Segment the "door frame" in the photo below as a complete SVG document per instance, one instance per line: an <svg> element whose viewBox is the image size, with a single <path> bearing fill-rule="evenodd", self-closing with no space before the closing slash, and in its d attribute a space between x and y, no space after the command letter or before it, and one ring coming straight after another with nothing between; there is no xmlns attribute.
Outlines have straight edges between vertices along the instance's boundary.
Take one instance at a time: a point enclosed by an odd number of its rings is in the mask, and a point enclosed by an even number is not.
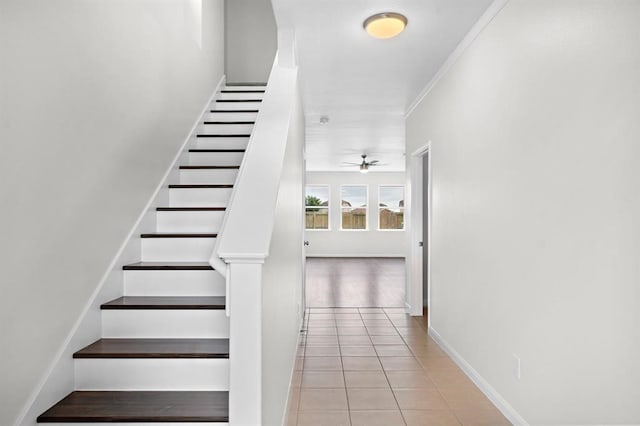
<svg viewBox="0 0 640 426"><path fill-rule="evenodd" d="M409 199L411 203L410 210L408 241L409 245L407 263L407 296L406 309L409 314L415 316L422 316L423 312L423 249L427 250L428 265L432 265L431 260L432 210L432 156L431 141L428 142L413 152L409 158L409 173L408 177L410 190ZM424 179L423 158L427 153L429 154L428 169L427 205L426 220L423 210ZM427 284L427 291L428 321L432 312L429 308L431 301L431 267L429 267L426 278ZM428 240L423 242L423 247L419 247L419 242L423 240L423 226L428 226Z"/></svg>

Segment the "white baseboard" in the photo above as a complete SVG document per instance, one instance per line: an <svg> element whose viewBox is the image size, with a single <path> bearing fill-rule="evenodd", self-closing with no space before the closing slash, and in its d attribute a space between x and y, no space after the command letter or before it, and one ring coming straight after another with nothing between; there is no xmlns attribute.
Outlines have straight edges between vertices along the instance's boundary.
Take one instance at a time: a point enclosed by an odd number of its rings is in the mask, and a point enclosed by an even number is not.
<svg viewBox="0 0 640 426"><path fill-rule="evenodd" d="M369 254L364 253L342 254L328 254L325 253L321 254L307 254L306 257L309 258L405 258L405 253L399 254L396 253L392 254L387 253Z"/></svg>
<svg viewBox="0 0 640 426"><path fill-rule="evenodd" d="M74 385L72 353L99 337L101 333L101 320L99 306L105 295L107 299L116 297L115 292L122 296L123 284L122 264L139 260L140 246L134 237L149 225L149 214L156 206L158 199L163 197L167 198L168 194L162 193L170 176L177 173L176 165L179 159L184 155L187 145L191 142L203 116L214 98L224 86L226 79L223 75L186 136L169 167L128 234L92 293L78 318L35 388L19 413L14 425L31 426L36 424L35 420L38 415L72 391Z"/></svg>
<svg viewBox="0 0 640 426"><path fill-rule="evenodd" d="M518 426L529 426L529 424L502 396L453 348L445 341L435 329L429 326L428 334L451 358L474 383L480 389L511 423Z"/></svg>

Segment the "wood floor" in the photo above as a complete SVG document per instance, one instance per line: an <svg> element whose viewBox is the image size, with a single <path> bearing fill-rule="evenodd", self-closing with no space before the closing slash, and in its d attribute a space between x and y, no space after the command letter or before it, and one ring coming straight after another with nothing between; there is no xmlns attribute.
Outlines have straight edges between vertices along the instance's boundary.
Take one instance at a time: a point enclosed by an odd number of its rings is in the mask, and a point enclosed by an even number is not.
<svg viewBox="0 0 640 426"><path fill-rule="evenodd" d="M401 258L307 258L306 267L306 303L308 308L352 307L404 307L405 293L405 260Z"/></svg>

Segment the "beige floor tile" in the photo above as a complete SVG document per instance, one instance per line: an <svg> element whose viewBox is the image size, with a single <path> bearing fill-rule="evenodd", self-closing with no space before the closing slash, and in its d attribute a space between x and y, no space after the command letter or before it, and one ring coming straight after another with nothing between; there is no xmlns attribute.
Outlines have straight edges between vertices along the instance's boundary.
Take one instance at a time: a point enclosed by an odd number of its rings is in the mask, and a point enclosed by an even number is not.
<svg viewBox="0 0 640 426"><path fill-rule="evenodd" d="M306 346L338 346L338 337L333 335L328 336L308 336L306 339Z"/></svg>
<svg viewBox="0 0 640 426"><path fill-rule="evenodd" d="M384 370L391 371L407 371L422 370L422 367L415 358L411 357L380 357L380 362L382 363Z"/></svg>
<svg viewBox="0 0 640 426"><path fill-rule="evenodd" d="M339 357L306 357L304 363L304 371L341 371L342 367L341 358Z"/></svg>
<svg viewBox="0 0 640 426"><path fill-rule="evenodd" d="M427 335L426 331L420 328L408 327L398 326L396 325L395 327L400 335L410 337L416 339L416 343L423 342Z"/></svg>
<svg viewBox="0 0 640 426"><path fill-rule="evenodd" d="M333 312L329 313L319 313L313 312L309 314L309 320L322 320L335 319L335 316Z"/></svg>
<svg viewBox="0 0 640 426"><path fill-rule="evenodd" d="M444 410L449 409L445 401L437 390L429 389L394 389L393 391L401 409L406 410L426 410L431 409Z"/></svg>
<svg viewBox="0 0 640 426"><path fill-rule="evenodd" d="M336 320L340 320L344 319L349 320L358 320L362 319L359 313L334 313Z"/></svg>
<svg viewBox="0 0 640 426"><path fill-rule="evenodd" d="M287 426L297 426L297 417L298 411L296 410L291 410L287 412L287 416L284 423Z"/></svg>
<svg viewBox="0 0 640 426"><path fill-rule="evenodd" d="M301 380L301 388L339 388L344 387L344 376L342 371L304 371Z"/></svg>
<svg viewBox="0 0 640 426"><path fill-rule="evenodd" d="M371 339L367 336L360 336L356 335L350 336L346 336L342 335L344 336L339 336L339 341L340 345L345 346L371 346L372 344Z"/></svg>
<svg viewBox="0 0 640 426"><path fill-rule="evenodd" d="M368 335L368 333L367 329L363 326L359 327L338 327L338 335L342 336L346 336L357 335L364 336Z"/></svg>
<svg viewBox="0 0 640 426"><path fill-rule="evenodd" d="M348 408L345 388L337 389L307 389L303 388L301 391L300 398L299 411L341 410L347 410Z"/></svg>
<svg viewBox="0 0 640 426"><path fill-rule="evenodd" d="M357 308L333 308L334 313L359 313L359 309Z"/></svg>
<svg viewBox="0 0 640 426"><path fill-rule="evenodd" d="M299 388L292 388L289 394L289 397L287 403L287 410L292 411L297 411L299 407L300 395L301 389Z"/></svg>
<svg viewBox="0 0 640 426"><path fill-rule="evenodd" d="M433 345L428 345L414 344L408 341L406 342L416 357L423 357L427 358L440 357L447 357L446 353L438 347Z"/></svg>
<svg viewBox="0 0 640 426"><path fill-rule="evenodd" d="M319 327L315 328L309 328L307 332L308 337L309 336L326 336L337 335L337 329L334 327Z"/></svg>
<svg viewBox="0 0 640 426"><path fill-rule="evenodd" d="M422 372L416 371L387 371L386 374L391 387L395 389L435 389L435 384L429 379L427 375Z"/></svg>
<svg viewBox="0 0 640 426"><path fill-rule="evenodd" d="M297 356L295 361L294 368L295 371L302 371L304 367L304 357Z"/></svg>
<svg viewBox="0 0 640 426"><path fill-rule="evenodd" d="M344 374L345 383L348 388L389 388L389 384L383 371L345 371Z"/></svg>
<svg viewBox="0 0 640 426"><path fill-rule="evenodd" d="M448 357L419 357L419 360L425 369L428 370L457 369L460 368Z"/></svg>
<svg viewBox="0 0 640 426"><path fill-rule="evenodd" d="M360 319L338 319L340 320L336 320L336 325L339 327L363 327L364 325L363 321Z"/></svg>
<svg viewBox="0 0 640 426"><path fill-rule="evenodd" d="M425 369L426 373L435 384L439 387L466 386L474 386L472 381L458 368L452 368L450 369L437 369L435 370Z"/></svg>
<svg viewBox="0 0 640 426"><path fill-rule="evenodd" d="M359 308L359 312L362 313L384 313L386 309L382 308Z"/></svg>
<svg viewBox="0 0 640 426"><path fill-rule="evenodd" d="M392 345L404 345L405 343L403 339L398 335L371 335L371 341L376 345L383 345L387 344Z"/></svg>
<svg viewBox="0 0 640 426"><path fill-rule="evenodd" d="M450 408L453 410L491 410L495 408L491 402L479 389L468 386L460 386L456 387L439 387L438 389Z"/></svg>
<svg viewBox="0 0 640 426"><path fill-rule="evenodd" d="M350 410L397 410L398 406L391 390L387 388L373 389L368 389L348 388L347 391Z"/></svg>
<svg viewBox="0 0 640 426"><path fill-rule="evenodd" d="M381 371L382 367L377 357L342 357L342 360L344 371Z"/></svg>
<svg viewBox="0 0 640 426"><path fill-rule="evenodd" d="M349 412L345 410L340 411L301 411L298 415L298 426L350 426Z"/></svg>
<svg viewBox="0 0 640 426"><path fill-rule="evenodd" d="M392 323L387 319L364 319L364 324L368 327L391 327Z"/></svg>
<svg viewBox="0 0 640 426"><path fill-rule="evenodd" d="M305 355L306 357L327 356L340 356L340 350L338 346L310 346L306 348Z"/></svg>
<svg viewBox="0 0 640 426"><path fill-rule="evenodd" d="M377 354L373 346L340 346L341 355L346 357L357 356L371 356L375 357Z"/></svg>
<svg viewBox="0 0 640 426"><path fill-rule="evenodd" d="M294 371L292 375L291 386L291 388L298 388L301 386L302 378L302 371Z"/></svg>
<svg viewBox="0 0 640 426"><path fill-rule="evenodd" d="M467 426L509 426L512 424L495 408L494 409L476 410L454 410L453 412L456 416L462 425Z"/></svg>
<svg viewBox="0 0 640 426"><path fill-rule="evenodd" d="M379 357L380 356L395 356L412 357L413 355L412 353L406 345L376 345L375 349Z"/></svg>
<svg viewBox="0 0 640 426"><path fill-rule="evenodd" d="M372 327L367 327L368 334L371 336L398 336L398 333L395 328L391 327L380 327L370 326Z"/></svg>
<svg viewBox="0 0 640 426"><path fill-rule="evenodd" d="M452 412L445 410L402 410L402 413L406 422L407 426L459 426L460 423Z"/></svg>
<svg viewBox="0 0 640 426"><path fill-rule="evenodd" d="M386 315L387 314L382 313L364 312L361 314L362 319L382 319L386 320L388 319Z"/></svg>
<svg viewBox="0 0 640 426"><path fill-rule="evenodd" d="M375 410L355 411L351 410L351 422L352 426L405 426L405 423L399 410L392 410L387 411Z"/></svg>
<svg viewBox="0 0 640 426"><path fill-rule="evenodd" d="M307 309L307 316L311 314L312 313L333 313L335 309L336 308L311 308Z"/></svg>
<svg viewBox="0 0 640 426"><path fill-rule="evenodd" d="M405 314L406 312L404 308L383 308L384 311L388 314Z"/></svg>

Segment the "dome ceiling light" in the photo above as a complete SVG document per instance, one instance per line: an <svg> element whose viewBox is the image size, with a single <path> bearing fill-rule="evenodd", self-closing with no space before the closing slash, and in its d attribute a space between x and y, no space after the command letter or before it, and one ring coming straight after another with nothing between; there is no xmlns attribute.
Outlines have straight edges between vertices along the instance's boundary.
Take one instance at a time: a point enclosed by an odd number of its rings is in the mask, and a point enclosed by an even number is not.
<svg viewBox="0 0 640 426"><path fill-rule="evenodd" d="M393 12L386 12L380 13L371 16L364 21L363 26L369 35L376 38L383 39L393 38L402 32L405 28L408 22L406 16Z"/></svg>

